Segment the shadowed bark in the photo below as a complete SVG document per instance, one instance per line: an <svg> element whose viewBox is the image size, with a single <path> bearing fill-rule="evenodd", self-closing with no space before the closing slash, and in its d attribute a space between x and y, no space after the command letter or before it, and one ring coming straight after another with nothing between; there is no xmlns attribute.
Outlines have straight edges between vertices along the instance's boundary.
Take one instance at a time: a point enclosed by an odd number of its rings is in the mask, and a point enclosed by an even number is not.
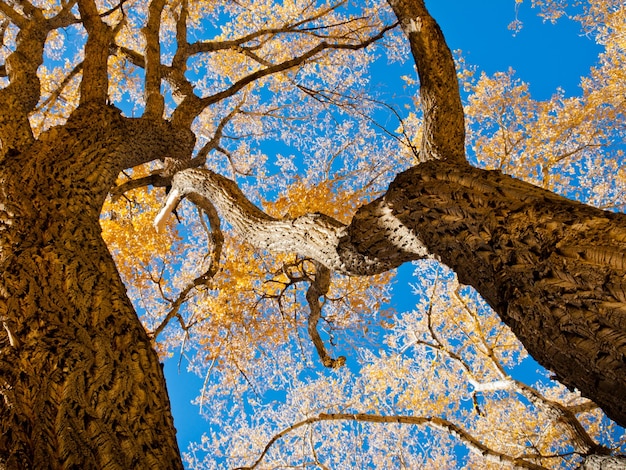
<svg viewBox="0 0 626 470"><path fill-rule="evenodd" d="M429 250L457 273L460 282L473 286L494 309L522 342L536 360L554 373L561 382L595 401L616 422L626 425L626 215L611 213L571 201L494 171L487 171L451 163L428 162L399 175L390 186L384 199L398 219L416 233Z"/></svg>

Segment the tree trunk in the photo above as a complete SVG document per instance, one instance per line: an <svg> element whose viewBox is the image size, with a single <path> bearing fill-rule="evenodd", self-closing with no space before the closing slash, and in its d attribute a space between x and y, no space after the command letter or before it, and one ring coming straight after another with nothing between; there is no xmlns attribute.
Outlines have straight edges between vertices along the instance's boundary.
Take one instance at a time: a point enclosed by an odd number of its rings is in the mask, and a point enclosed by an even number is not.
<svg viewBox="0 0 626 470"><path fill-rule="evenodd" d="M622 426L626 425L626 215L607 212L569 200L497 172L478 169L465 164L437 161L422 164L399 175L390 186L383 200L397 218L415 234L428 249L456 272L460 282L473 286L494 309L538 362L555 373L557 379L570 388L576 388L593 400L614 420ZM358 234L366 229L358 225L368 220L357 214L347 233ZM350 241L360 251L368 252L368 239L351 236ZM369 212L366 205L360 212Z"/></svg>
<svg viewBox="0 0 626 470"><path fill-rule="evenodd" d="M69 121L65 126L51 129L24 153L6 155L0 167L0 363L0 467L10 469L74 468L79 469L182 469L163 375L157 356L128 298L113 261L101 237L99 219L102 204L119 171L118 163L112 155L116 144L106 132L122 123L120 115L114 111L95 116L85 113Z"/></svg>
<svg viewBox="0 0 626 470"><path fill-rule="evenodd" d="M555 373L557 379L570 388L578 388L583 395L593 400L618 424L626 426L626 215L607 212L575 202L497 172L477 169L463 162L428 161L397 175L384 196L360 208L348 226L320 214L310 214L293 219L275 220L253 206L230 180L206 170L184 170L175 175L169 200L156 222L160 224L179 198L191 194L198 194L212 201L218 209L248 241L267 251L293 251L316 260L331 270L348 275L370 275L388 270L410 260L422 258L431 253L458 273L460 282L473 286L494 309L538 362Z"/></svg>

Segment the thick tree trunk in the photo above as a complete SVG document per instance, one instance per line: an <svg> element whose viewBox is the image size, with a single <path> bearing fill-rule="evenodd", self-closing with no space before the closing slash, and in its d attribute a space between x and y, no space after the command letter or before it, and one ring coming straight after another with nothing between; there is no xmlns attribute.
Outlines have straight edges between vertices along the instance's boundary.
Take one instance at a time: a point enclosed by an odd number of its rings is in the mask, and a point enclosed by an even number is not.
<svg viewBox="0 0 626 470"><path fill-rule="evenodd" d="M554 194L494 171L486 171L463 164L437 161L422 164L399 175L391 185L382 200L399 220L414 233L427 248L458 274L460 282L473 286L494 309L539 363L551 370L561 382L595 401L617 424L626 425L626 215L611 213L565 199ZM347 233L359 235L361 219L358 213ZM362 245L357 237L351 236L352 245L367 253L367 238ZM366 205L361 212L369 213Z"/></svg>
<svg viewBox="0 0 626 470"><path fill-rule="evenodd" d="M539 363L551 370L562 383L595 401L617 424L626 425L626 215L607 212L566 199L498 172L477 169L463 162L431 161L416 166L397 176L384 196L360 208L348 227L321 214L311 214L294 219L277 220L268 216L250 203L232 181L207 170L188 170L180 172L173 178L173 190L159 221L173 208L177 199L189 194L199 194L211 200L220 211L249 242L269 251L294 251L316 260L334 271L349 275L370 275L388 270L410 260L433 254L457 272L460 282L473 286L495 310Z"/></svg>
<svg viewBox="0 0 626 470"><path fill-rule="evenodd" d="M91 116L98 126L89 126L88 113L63 127L50 130L25 153L7 155L0 167L0 387L0 467L10 469L78 468L83 469L182 469L163 375L158 359L127 297L113 261L101 237L98 219L103 201L119 170L110 155L115 144L105 133L122 122L118 114Z"/></svg>

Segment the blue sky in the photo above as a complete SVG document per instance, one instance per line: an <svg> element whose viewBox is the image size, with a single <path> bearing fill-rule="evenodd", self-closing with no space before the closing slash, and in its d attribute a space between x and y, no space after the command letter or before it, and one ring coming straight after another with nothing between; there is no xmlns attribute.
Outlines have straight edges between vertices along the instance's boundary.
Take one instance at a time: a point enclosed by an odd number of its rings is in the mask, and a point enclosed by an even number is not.
<svg viewBox="0 0 626 470"><path fill-rule="evenodd" d="M590 39L583 35L578 24L563 18L556 24L544 23L529 6L529 0L522 4L517 16L525 25L516 35L507 27L516 17L515 0L479 0L471 2L464 0L431 1L427 4L440 25L452 50L461 50L466 62L489 74L513 68L521 79L529 83L532 96L538 99L549 98L560 86L569 97L578 94L580 77L587 74L602 49ZM199 439L206 428L196 406L190 402L198 396L202 383L201 379L186 372L186 362L184 358L179 369L178 362L181 357L177 355L165 363L165 371L181 450L185 452L188 442ZM412 271L411 265L401 269L397 285L405 287L397 289L392 304L399 311L411 308L412 298L402 293L408 291L405 284ZM406 74L413 74L412 63L408 61ZM375 73L374 78L384 77L386 73Z"/></svg>

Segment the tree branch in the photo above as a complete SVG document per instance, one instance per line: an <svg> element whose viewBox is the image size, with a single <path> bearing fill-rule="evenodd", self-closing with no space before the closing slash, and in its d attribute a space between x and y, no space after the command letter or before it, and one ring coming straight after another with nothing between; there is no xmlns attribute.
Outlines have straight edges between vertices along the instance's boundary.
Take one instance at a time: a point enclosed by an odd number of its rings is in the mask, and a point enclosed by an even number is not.
<svg viewBox="0 0 626 470"><path fill-rule="evenodd" d="M326 42L322 42L301 55L274 65L260 69L238 80L229 87L217 93L198 99L195 95L186 97L173 114L172 121L179 125L188 125L207 107L234 95L239 91L249 84L264 77L291 69L305 63L320 53L325 50L360 50L382 38L386 32L396 27L397 23L384 28L377 34L358 44L330 44Z"/></svg>
<svg viewBox="0 0 626 470"><path fill-rule="evenodd" d="M388 0L410 42L411 50L417 66L420 82L420 95L424 114L423 135L420 153L422 161L433 159L448 159L460 162L465 161L465 141L464 114L461 101L454 60L438 25L426 8L423 0Z"/></svg>
<svg viewBox="0 0 626 470"><path fill-rule="evenodd" d="M28 117L30 112L35 108L40 97L40 81L36 71L43 62L43 53L45 41L50 28L49 24L41 11L31 6L24 7L30 18L24 17L8 6L7 2L0 2L0 8L20 29L17 39L16 49L5 60L5 72L9 79L9 85L0 91L0 139L2 143L0 157L0 163L7 154L20 153L34 141L32 130Z"/></svg>
<svg viewBox="0 0 626 470"><path fill-rule="evenodd" d="M182 290L172 304L170 310L164 319L151 334L154 341L157 338L171 320L178 315L179 310L183 303L187 300L189 295L192 290L201 285L206 285L215 275L218 272L224 240L219 217L213 205L207 200L198 196L191 196L190 199L197 207L208 216L211 230L211 258L209 266L205 272L196 278Z"/></svg>
<svg viewBox="0 0 626 470"><path fill-rule="evenodd" d="M84 26L88 34L84 55L83 68L83 76L80 88L81 92L80 105L92 102L105 105L108 98L108 56L114 37L113 30L103 21L98 12L97 6L93 0L79 0L78 4Z"/></svg>
<svg viewBox="0 0 626 470"><path fill-rule="evenodd" d="M346 358L343 355L335 359L329 355L318 331L317 326L321 317L322 304L319 299L327 294L330 286L330 270L318 262L315 262L316 272L313 279L310 284L306 294L306 298L309 305L310 311L308 319L308 332L313 342L317 352L324 366L330 368L337 368L342 367L345 363Z"/></svg>
<svg viewBox="0 0 626 470"><path fill-rule="evenodd" d="M359 413L336 413L330 414L322 413L318 415L299 422L285 429L272 437L257 460L250 466L236 468L235 470L251 470L257 467L261 462L273 444L286 435L300 427L324 421L351 421L375 423L385 423L419 425L425 425L448 433L459 439L471 452L481 456L492 463L507 463L516 468L522 468L534 470L546 470L544 466L537 465L520 458L516 458L492 449L479 441L469 433L450 421L435 417L419 417L399 415L389 416Z"/></svg>
<svg viewBox="0 0 626 470"><path fill-rule="evenodd" d="M272 252L296 253L319 262L332 271L349 275L370 275L388 271L407 261L422 258L428 254L413 234L390 216L390 210L385 206L383 198L363 207L349 227L332 218L320 213L306 214L296 218L275 219L262 211L249 201L233 181L206 169L189 169L176 173L172 180L172 190L164 208L157 217L155 224L158 228L180 199L190 194L197 194L209 199L242 237L258 248ZM354 245L351 233L355 236L360 246ZM360 223L355 229L353 226L357 217ZM364 234L359 231L361 227L366 227Z"/></svg>
<svg viewBox="0 0 626 470"><path fill-rule="evenodd" d="M230 40L197 42L190 45L189 50L190 55L202 52L212 52L237 48L256 39L266 36L274 36L279 34L296 33L308 33L312 30L326 28L330 26L323 26L311 28L300 28L305 24L313 22L322 18L346 3L346 0L342 0L336 4L323 9L316 14L289 25L279 28L273 28L261 29L235 39Z"/></svg>
<svg viewBox="0 0 626 470"><path fill-rule="evenodd" d="M148 10L148 19L146 25L143 29L143 33L146 40L145 57L145 90L146 104L144 116L153 119L162 119L164 108L164 100L161 94L161 60L160 35L161 15L165 4L165 0L151 0Z"/></svg>

